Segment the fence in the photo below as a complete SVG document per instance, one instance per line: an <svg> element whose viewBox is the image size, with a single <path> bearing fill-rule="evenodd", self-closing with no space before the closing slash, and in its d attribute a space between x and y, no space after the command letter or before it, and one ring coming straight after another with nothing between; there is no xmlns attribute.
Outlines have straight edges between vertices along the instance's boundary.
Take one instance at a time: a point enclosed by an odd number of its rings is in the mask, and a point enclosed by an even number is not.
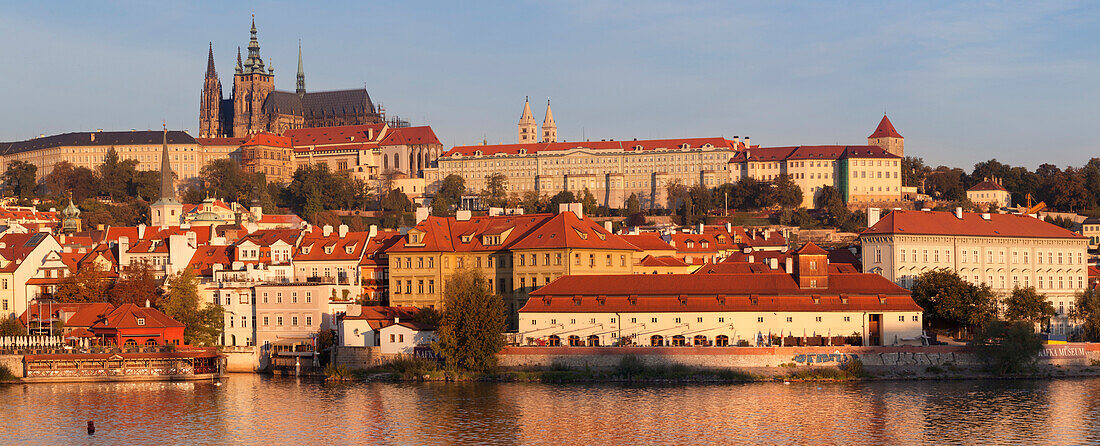
<svg viewBox="0 0 1100 446"><path fill-rule="evenodd" d="M90 339L84 338L74 339L71 343L67 343L63 337L59 336L7 336L5 337L0 337L0 350L44 349L48 349L63 348L69 346L80 348L86 348L90 346Z"/></svg>

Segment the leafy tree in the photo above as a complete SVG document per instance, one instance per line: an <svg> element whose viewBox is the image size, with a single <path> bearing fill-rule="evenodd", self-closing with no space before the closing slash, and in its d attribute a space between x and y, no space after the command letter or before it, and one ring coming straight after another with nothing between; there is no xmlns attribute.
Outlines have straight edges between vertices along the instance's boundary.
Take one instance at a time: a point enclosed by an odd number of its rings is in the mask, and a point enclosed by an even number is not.
<svg viewBox="0 0 1100 446"><path fill-rule="evenodd" d="M396 227L403 223L403 214L413 210L413 204L404 193L397 189L392 189L384 197L381 204L383 215L384 225L388 227Z"/></svg>
<svg viewBox="0 0 1100 446"><path fill-rule="evenodd" d="M903 185L909 187L917 187L920 191L924 192L924 182L927 176L931 173L931 169L925 165L923 158L907 156L901 161L901 172Z"/></svg>
<svg viewBox="0 0 1100 446"><path fill-rule="evenodd" d="M773 202L785 209L794 209L800 207L803 200L803 193L801 189L788 174L780 174L773 182L774 189L773 192Z"/></svg>
<svg viewBox="0 0 1100 446"><path fill-rule="evenodd" d="M586 216L590 216L594 215L598 207L598 203L597 200L587 187L583 190L581 201L583 212Z"/></svg>
<svg viewBox="0 0 1100 446"><path fill-rule="evenodd" d="M432 347L444 357L448 365L468 370L484 371L493 367L496 362L496 354L504 345L502 334L506 328L505 313L505 306L500 296L491 292L486 278L478 270L460 270L451 275L445 286L444 295L444 306L442 322L437 331L438 340Z"/></svg>
<svg viewBox="0 0 1100 446"><path fill-rule="evenodd" d="M499 172L495 172L485 177L486 183L486 187L482 194L484 204L491 207L506 207L508 195L508 180L507 176Z"/></svg>
<svg viewBox="0 0 1100 446"><path fill-rule="evenodd" d="M440 188L432 198L432 214L438 216L447 216L452 212L452 208L457 208L461 203L461 198L465 193L465 182L462 176L455 174L450 174L442 180Z"/></svg>
<svg viewBox="0 0 1100 446"><path fill-rule="evenodd" d="M688 189L688 196L691 198L693 206L693 220L699 220L703 218L715 208L714 195L711 189L702 184L698 184Z"/></svg>
<svg viewBox="0 0 1100 446"><path fill-rule="evenodd" d="M132 197L151 202L156 200L160 195L160 173L157 171L135 171L132 176L132 179L127 188L128 194Z"/></svg>
<svg viewBox="0 0 1100 446"><path fill-rule="evenodd" d="M550 199L547 212L553 213L557 213L559 208L559 204L570 203L574 203L577 201L575 195L570 191L564 191L560 192Z"/></svg>
<svg viewBox="0 0 1100 446"><path fill-rule="evenodd" d="M823 186L815 200L816 208L828 210L831 215L835 217L846 214L848 210L843 200L841 193L836 187L830 186Z"/></svg>
<svg viewBox="0 0 1100 446"><path fill-rule="evenodd" d="M137 262L129 265L122 266L119 277L107 291L107 301L117 306L126 303L130 303L140 306L144 306L147 300L155 305L162 299L163 291L159 286L152 267L148 262Z"/></svg>
<svg viewBox="0 0 1100 446"><path fill-rule="evenodd" d="M682 206L683 202L688 195L687 188L679 179L667 181L665 186L668 209L678 209Z"/></svg>
<svg viewBox="0 0 1100 446"><path fill-rule="evenodd" d="M283 205L308 218L314 213L326 210L346 210L364 208L370 197L365 184L352 178L347 171L331 172L326 163L301 166L296 170L290 182L281 191L280 197ZM392 180L383 179L380 183L386 183L382 193L388 191Z"/></svg>
<svg viewBox="0 0 1100 446"><path fill-rule="evenodd" d="M977 355L993 372L999 374L1014 373L1023 371L1033 365L1037 359L1038 353L1043 349L1041 338L1035 333L1033 324L1029 322L1011 322L995 321L985 325L982 329L978 331L971 345L975 346Z"/></svg>
<svg viewBox="0 0 1100 446"><path fill-rule="evenodd" d="M0 323L0 337L22 336L27 334L27 330L18 319L13 317L9 318L4 318Z"/></svg>
<svg viewBox="0 0 1100 446"><path fill-rule="evenodd" d="M58 288L54 295L56 300L63 303L77 303L100 302L104 301L109 283L104 272L94 264L90 264L78 269L76 273L67 276L59 283Z"/></svg>
<svg viewBox="0 0 1100 446"><path fill-rule="evenodd" d="M520 206L525 209L525 213L529 213L545 212L547 207L549 206L549 200L546 196L542 195L535 191L528 190L524 192L521 198Z"/></svg>
<svg viewBox="0 0 1100 446"><path fill-rule="evenodd" d="M1092 342L1100 341L1100 293L1092 288L1086 290L1077 294L1075 298L1074 306L1070 314L1071 318L1081 323L1085 340Z"/></svg>
<svg viewBox="0 0 1100 446"><path fill-rule="evenodd" d="M1037 292L1035 288L1030 286L1022 288L1016 287L1010 295L1005 298L1005 311L1004 316L1007 321L1021 321L1035 323L1039 323L1055 315L1056 313L1052 303L1048 301L1046 296Z"/></svg>
<svg viewBox="0 0 1100 446"><path fill-rule="evenodd" d="M418 313L414 317L413 321L438 327L443 323L443 312L440 311L432 307L426 307L420 309Z"/></svg>
<svg viewBox="0 0 1100 446"><path fill-rule="evenodd" d="M201 346L215 346L223 330L223 320L224 310L219 304L211 303L203 304L200 300L198 289L198 281L193 272L186 269L183 273L177 274L170 278L167 284L168 292L155 306L161 311L184 325L184 339L186 344Z"/></svg>
<svg viewBox="0 0 1100 446"><path fill-rule="evenodd" d="M995 315L995 296L988 284L976 285L967 282L954 272L943 268L938 268L920 274L912 291L912 296L916 303L925 310L926 320L933 324L941 324L955 329L981 327Z"/></svg>
<svg viewBox="0 0 1100 446"><path fill-rule="evenodd" d="M966 174L961 169L941 166L929 174L925 180L925 192L934 198L953 201L960 201L966 198L963 177Z"/></svg>
<svg viewBox="0 0 1100 446"><path fill-rule="evenodd" d="M318 227L322 227L327 225L337 227L343 224L338 215L332 211L315 212L310 219L311 224Z"/></svg>
<svg viewBox="0 0 1100 446"><path fill-rule="evenodd" d="M636 194L632 193L627 199L625 203L625 207L624 214L627 216L632 216L641 213L641 207L640 202Z"/></svg>
<svg viewBox="0 0 1100 446"><path fill-rule="evenodd" d="M78 203L85 199L97 195L98 180L92 170L85 167L75 167L67 161L62 161L54 165L52 171L43 178L44 191L46 195L65 199L71 192L74 202Z"/></svg>
<svg viewBox="0 0 1100 446"><path fill-rule="evenodd" d="M133 159L120 160L117 151L111 146L105 155L104 162L97 167L97 173L100 180L101 194L108 196L113 200L117 202L124 201L128 196L128 190L139 162Z"/></svg>
<svg viewBox="0 0 1100 446"><path fill-rule="evenodd" d="M11 162L8 167L3 176L3 181L5 190L20 198L34 198L37 186L36 177L37 167L33 164L26 162L17 160Z"/></svg>

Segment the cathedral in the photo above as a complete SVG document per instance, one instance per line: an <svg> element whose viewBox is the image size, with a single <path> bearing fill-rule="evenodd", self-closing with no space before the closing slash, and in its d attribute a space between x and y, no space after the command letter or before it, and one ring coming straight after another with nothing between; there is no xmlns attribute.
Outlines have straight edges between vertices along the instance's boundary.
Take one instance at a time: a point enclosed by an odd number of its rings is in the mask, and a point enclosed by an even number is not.
<svg viewBox="0 0 1100 446"><path fill-rule="evenodd" d="M239 138L262 132L281 134L290 129L383 123L383 113L375 107L365 89L306 92L301 50L299 46L296 92L279 91L274 88L274 67L265 65L261 57L255 22L253 17L247 59L242 60L239 47L234 73L232 93L228 99L223 97L222 86L215 69L212 42L209 49L208 63L200 103L199 136L204 138L231 137Z"/></svg>

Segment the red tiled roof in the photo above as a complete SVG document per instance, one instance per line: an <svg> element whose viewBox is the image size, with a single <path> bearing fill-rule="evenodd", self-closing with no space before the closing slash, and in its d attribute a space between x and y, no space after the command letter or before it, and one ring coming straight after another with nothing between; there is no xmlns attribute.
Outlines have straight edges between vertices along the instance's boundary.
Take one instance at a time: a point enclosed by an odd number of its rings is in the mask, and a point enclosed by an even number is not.
<svg viewBox="0 0 1100 446"><path fill-rule="evenodd" d="M996 237L1044 238L1085 238L1079 234L1033 217L1011 214L990 214L990 220L985 220L980 213L963 212L963 219L957 218L953 212L894 210L885 215L876 223L860 235L897 234L945 235Z"/></svg>
<svg viewBox="0 0 1100 446"><path fill-rule="evenodd" d="M640 262L640 266L655 267L659 266L678 267L688 266L688 264L678 258L670 256L663 256L657 257L649 255L643 258Z"/></svg>
<svg viewBox="0 0 1100 446"><path fill-rule="evenodd" d="M294 214L274 214L270 215L264 214L258 221L258 223L267 224L289 224L296 225L301 223L304 221L298 216Z"/></svg>
<svg viewBox="0 0 1100 446"><path fill-rule="evenodd" d="M284 148L290 148L292 145L291 139L286 136L281 136L265 132L262 132L255 134L245 143L241 146L260 146Z"/></svg>
<svg viewBox="0 0 1100 446"><path fill-rule="evenodd" d="M167 240L170 235L183 235L189 232L195 232L197 244L204 245L208 243L210 238L211 230L211 226L192 226L188 228L184 228L180 226L168 226L163 229L158 226L146 226L143 238L138 237L138 227L128 227L109 227L104 238L104 242L118 241L120 237L124 236L128 237L130 244L134 245L140 240L164 240L167 244Z"/></svg>
<svg viewBox="0 0 1100 446"><path fill-rule="evenodd" d="M266 229L264 230L257 230L240 238L235 244L239 245L244 242L247 241L262 247L268 247L280 240L292 246L294 246L298 238L302 232L300 229Z"/></svg>
<svg viewBox="0 0 1100 446"><path fill-rule="evenodd" d="M438 145L441 143L430 126L419 126L417 127L391 128L379 144L383 146L400 145L435 144Z"/></svg>
<svg viewBox="0 0 1100 446"><path fill-rule="evenodd" d="M197 248L195 253L189 261L188 267L198 275L203 276L210 276L214 273L212 267L216 264L227 265L232 263L232 257L230 253L232 246L215 246L205 245Z"/></svg>
<svg viewBox="0 0 1100 446"><path fill-rule="evenodd" d="M571 248L585 248L614 249L635 251L639 249L588 218L582 219L572 212L561 212L551 217L541 224L535 227L531 233L524 236L509 247L509 249Z"/></svg>
<svg viewBox="0 0 1100 446"><path fill-rule="evenodd" d="M328 237L324 236L320 228L315 227L312 233L303 236L293 258L295 262L306 261L328 261L353 260L358 262L361 258L365 248L370 243L369 232L348 232L344 237L340 237L338 231L333 231ZM347 252L350 247L352 252ZM330 249L326 254L326 248Z"/></svg>
<svg viewBox="0 0 1100 446"><path fill-rule="evenodd" d="M558 313L581 312L688 312L711 311L804 311L808 312L886 310L903 311L922 311L905 289L876 274L829 274L827 289L801 289L791 275L781 272L771 273L758 273L691 275L678 274L565 276L531 293L531 297L519 312L549 312ZM848 297L848 304L842 303L841 295ZM812 296L819 296L819 304L813 301ZM879 296L885 297L885 303L880 303ZM756 297L756 304L752 304L752 297Z"/></svg>
<svg viewBox="0 0 1100 446"><path fill-rule="evenodd" d="M970 191L1003 191L1007 192L1006 188L999 184L991 181L986 180L979 183L967 190Z"/></svg>
<svg viewBox="0 0 1100 446"><path fill-rule="evenodd" d="M199 145L204 146L239 146L243 144L247 141L247 138L195 138Z"/></svg>
<svg viewBox="0 0 1100 446"><path fill-rule="evenodd" d="M853 158L900 158L900 157L876 146L819 145L819 146L764 147L738 152L729 162L734 163L750 161L754 162L792 160L833 160Z"/></svg>
<svg viewBox="0 0 1100 446"><path fill-rule="evenodd" d="M61 311L72 314L64 324L68 327L91 327L97 320L111 312L115 307L109 303L44 303L41 305L35 304L31 304L28 308L19 318L25 327L28 323L28 317L32 320L38 320L40 310L50 318L56 318Z"/></svg>
<svg viewBox="0 0 1100 446"><path fill-rule="evenodd" d="M892 137L899 138L903 138L894 127L888 117L884 113L884 115L877 128L868 138Z"/></svg>
<svg viewBox="0 0 1100 446"><path fill-rule="evenodd" d="M96 323L91 327L95 329L151 328L184 327L184 325L161 312L153 308L140 307L130 303L126 303L119 306L109 313L104 320ZM144 325L138 325L137 320L139 317L144 319Z"/></svg>
<svg viewBox="0 0 1100 446"><path fill-rule="evenodd" d="M357 125L293 129L285 131L284 136L291 138L294 147L342 144L372 142L377 143L382 137L381 133L387 128L385 124L366 124Z"/></svg>
<svg viewBox="0 0 1100 446"><path fill-rule="evenodd" d="M829 255L826 251L818 246L812 242L808 242L795 252L798 254L821 255Z"/></svg>
<svg viewBox="0 0 1100 446"><path fill-rule="evenodd" d="M650 232L644 232L644 233L620 235L621 238L642 251L662 250L673 251L676 249L660 238L659 234Z"/></svg>
<svg viewBox="0 0 1100 446"><path fill-rule="evenodd" d="M697 149L709 145L716 147L725 147L731 150L739 150L744 148L744 143L736 142L719 137L705 137L701 138L690 138L622 141L597 141L542 143L511 144L464 146L457 146L447 151L443 156L450 156L461 155L468 156L475 155L480 151L482 155L505 154L519 154L522 149L529 153L534 153L542 151L561 151L573 149L612 150L635 150L639 147L643 150L670 149L677 149L686 144L688 148Z"/></svg>
<svg viewBox="0 0 1100 446"><path fill-rule="evenodd" d="M364 320L393 321L395 317L402 319L410 319L419 314L420 309L416 307L388 306L361 306L361 315L355 316L344 316L344 319L353 320Z"/></svg>

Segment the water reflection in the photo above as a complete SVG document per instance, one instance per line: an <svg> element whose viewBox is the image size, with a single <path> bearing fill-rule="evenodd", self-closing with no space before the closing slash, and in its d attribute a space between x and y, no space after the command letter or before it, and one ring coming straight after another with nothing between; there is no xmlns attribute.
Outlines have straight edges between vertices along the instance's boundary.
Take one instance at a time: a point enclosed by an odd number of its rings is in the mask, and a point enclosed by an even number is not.
<svg viewBox="0 0 1100 446"><path fill-rule="evenodd" d="M766 384L648 387L451 383L326 385L308 381L237 374L220 387L208 382L174 383L103 383L0 386L0 443L51 444L532 444L669 444L812 443L816 444L1013 443L1077 444L1100 441L1097 415L1100 410L1100 379L1041 381L884 382L860 384ZM98 430L93 438L84 432L86 420L95 420Z"/></svg>

